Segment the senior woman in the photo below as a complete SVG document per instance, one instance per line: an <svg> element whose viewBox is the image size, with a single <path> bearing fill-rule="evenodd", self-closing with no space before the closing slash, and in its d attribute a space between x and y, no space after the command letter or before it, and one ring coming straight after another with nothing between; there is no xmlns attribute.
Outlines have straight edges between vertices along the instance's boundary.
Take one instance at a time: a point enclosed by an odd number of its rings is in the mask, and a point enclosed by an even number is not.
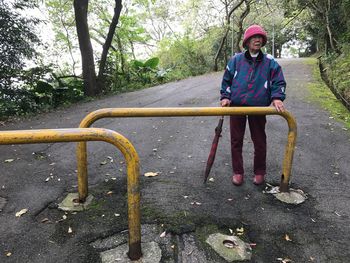
<svg viewBox="0 0 350 263"><path fill-rule="evenodd" d="M267 33L260 25L252 25L245 30L243 41L243 46L246 50L241 53L235 54L229 61L224 74L220 91L221 95L221 107L232 106L236 107L247 106L268 106L271 104L280 112L284 112L284 104L286 84L281 67L271 55L263 53L261 49L267 42ZM244 135L246 126L247 118L249 126L252 140L254 145L254 184L259 185L263 184L265 180L266 170L266 134L265 130L266 120L266 115L243 115L241 116L230 116L231 151L233 172L232 183L237 186L243 185L244 179L244 172L242 152Z"/></svg>

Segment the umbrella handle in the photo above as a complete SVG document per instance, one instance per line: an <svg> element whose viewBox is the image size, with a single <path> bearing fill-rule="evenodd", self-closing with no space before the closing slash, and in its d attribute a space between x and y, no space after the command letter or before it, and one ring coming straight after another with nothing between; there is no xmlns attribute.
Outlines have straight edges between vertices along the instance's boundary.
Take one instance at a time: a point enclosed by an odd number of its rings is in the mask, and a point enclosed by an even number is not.
<svg viewBox="0 0 350 263"><path fill-rule="evenodd" d="M219 120L218 126L215 128L215 133L220 136L222 129L223 122L224 120L224 116L221 116Z"/></svg>

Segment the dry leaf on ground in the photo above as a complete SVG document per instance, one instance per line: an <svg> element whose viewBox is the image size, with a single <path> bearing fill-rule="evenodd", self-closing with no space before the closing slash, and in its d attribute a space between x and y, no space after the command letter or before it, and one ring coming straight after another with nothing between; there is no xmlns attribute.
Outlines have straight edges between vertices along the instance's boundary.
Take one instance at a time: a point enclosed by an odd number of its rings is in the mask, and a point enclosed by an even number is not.
<svg viewBox="0 0 350 263"><path fill-rule="evenodd" d="M292 241L292 240L287 233L286 235L285 233L285 237L284 237L286 241Z"/></svg>
<svg viewBox="0 0 350 263"><path fill-rule="evenodd" d="M144 175L144 176L149 177L154 177L159 175L159 173L157 172L146 172Z"/></svg>
<svg viewBox="0 0 350 263"><path fill-rule="evenodd" d="M7 159L3 162L8 163L13 162L15 160L13 159Z"/></svg>
<svg viewBox="0 0 350 263"><path fill-rule="evenodd" d="M18 217L20 217L24 214L28 212L28 209L24 209L20 210L19 212L17 212L15 216Z"/></svg>
<svg viewBox="0 0 350 263"><path fill-rule="evenodd" d="M159 237L164 238L166 235L166 231L165 231L159 235L161 236Z"/></svg>

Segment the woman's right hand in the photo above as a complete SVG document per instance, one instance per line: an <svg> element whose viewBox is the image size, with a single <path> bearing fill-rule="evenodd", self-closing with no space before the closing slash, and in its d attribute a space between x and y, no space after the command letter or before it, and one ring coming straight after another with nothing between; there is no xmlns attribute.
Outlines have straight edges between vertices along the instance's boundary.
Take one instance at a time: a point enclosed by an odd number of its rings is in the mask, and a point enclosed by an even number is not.
<svg viewBox="0 0 350 263"><path fill-rule="evenodd" d="M220 103L221 105L221 107L225 107L230 106L231 102L230 100L225 98L226 99L222 99Z"/></svg>

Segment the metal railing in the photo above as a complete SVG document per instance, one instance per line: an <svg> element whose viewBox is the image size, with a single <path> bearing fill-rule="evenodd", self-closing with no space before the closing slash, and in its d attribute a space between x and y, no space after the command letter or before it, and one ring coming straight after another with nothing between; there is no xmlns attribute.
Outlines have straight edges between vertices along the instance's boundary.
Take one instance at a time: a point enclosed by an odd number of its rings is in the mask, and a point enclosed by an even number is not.
<svg viewBox="0 0 350 263"><path fill-rule="evenodd" d="M272 107L194 107L192 108L107 108L94 111L87 115L81 122L79 128L85 128L90 127L94 122L102 118L131 117L173 117L196 116L213 116L236 115L279 115L286 119L289 128L287 142L285 150L280 187L281 192L289 192L289 182L290 178L297 133L297 126L295 118L287 111L282 113L278 112ZM88 194L87 156L87 151L86 142L80 142L77 147L78 181L79 200L84 201Z"/></svg>
<svg viewBox="0 0 350 263"><path fill-rule="evenodd" d="M134 147L130 142L130 141L120 134L111 130L98 128L77 128L73 129L54 129L32 130L10 131L0 131L0 144L26 144L41 143L64 142L77 142L96 141L104 141L114 145L120 150L126 159L127 171L127 183L128 205L129 248L129 254L130 259L135 260L139 259L142 255L141 250L141 236L140 213L140 198L139 175L139 157Z"/></svg>

